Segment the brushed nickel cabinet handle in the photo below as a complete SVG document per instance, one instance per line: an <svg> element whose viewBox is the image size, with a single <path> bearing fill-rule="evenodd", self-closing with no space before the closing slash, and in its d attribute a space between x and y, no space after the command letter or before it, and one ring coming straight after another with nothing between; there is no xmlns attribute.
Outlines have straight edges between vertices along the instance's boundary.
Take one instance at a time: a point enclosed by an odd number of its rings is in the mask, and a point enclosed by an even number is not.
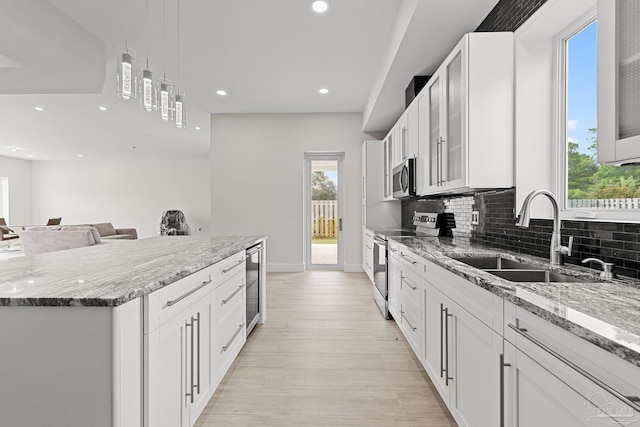
<svg viewBox="0 0 640 427"><path fill-rule="evenodd" d="M227 269L223 269L222 272L222 274L225 274L232 270L236 268L240 265L244 263L246 261L243 259L241 260L239 260L236 264L231 267Z"/></svg>
<svg viewBox="0 0 640 427"><path fill-rule="evenodd" d="M192 294L196 292L202 288L208 285L213 282L212 281L210 277L209 280L205 281L199 286L186 293L178 298L174 300L168 301L166 305L170 307L171 306L186 298Z"/></svg>
<svg viewBox="0 0 640 427"><path fill-rule="evenodd" d="M225 346L222 347L221 353L226 352L233 342L242 329L245 327L245 326L244 322L242 325L241 323L236 331L230 339Z"/></svg>
<svg viewBox="0 0 640 427"><path fill-rule="evenodd" d="M232 300L235 295L240 292L245 285L243 284L241 285L239 285L237 289L227 298L222 300L221 305L225 305L226 304L231 300Z"/></svg>
<svg viewBox="0 0 640 427"><path fill-rule="evenodd" d="M507 325L516 332L571 368L593 383L604 389L637 411L640 411L640 397L624 395L598 378L583 369L540 341L529 334L525 328L521 328L511 323Z"/></svg>

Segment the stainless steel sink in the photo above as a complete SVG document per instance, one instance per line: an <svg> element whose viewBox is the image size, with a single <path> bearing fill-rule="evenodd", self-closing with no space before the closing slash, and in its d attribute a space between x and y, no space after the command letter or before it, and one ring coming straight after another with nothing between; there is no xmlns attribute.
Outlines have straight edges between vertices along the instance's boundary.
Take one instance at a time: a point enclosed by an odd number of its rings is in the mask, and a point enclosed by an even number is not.
<svg viewBox="0 0 640 427"><path fill-rule="evenodd" d="M585 280L576 278L571 276L538 268L537 266L508 259L501 257L457 257L453 259L513 282L584 282Z"/></svg>
<svg viewBox="0 0 640 427"><path fill-rule="evenodd" d="M513 282L544 282L548 283L553 282L584 282L584 280L559 273L543 270L493 270L487 269L486 271L492 274Z"/></svg>
<svg viewBox="0 0 640 427"><path fill-rule="evenodd" d="M537 269L532 265L516 261L500 257L458 257L454 259L476 268L486 270L490 269L492 270L515 269Z"/></svg>

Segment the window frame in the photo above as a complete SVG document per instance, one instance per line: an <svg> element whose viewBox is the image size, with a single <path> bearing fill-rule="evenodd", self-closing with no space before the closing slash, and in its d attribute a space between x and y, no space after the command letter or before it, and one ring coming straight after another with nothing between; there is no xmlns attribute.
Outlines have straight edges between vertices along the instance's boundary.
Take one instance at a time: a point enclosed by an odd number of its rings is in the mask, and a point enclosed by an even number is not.
<svg viewBox="0 0 640 427"><path fill-rule="evenodd" d="M640 222L640 210L571 209L566 207L568 166L567 143L568 139L567 124L567 41L598 19L595 7L591 9L567 26L553 38L555 59L554 80L555 103L553 116L555 123L554 127L555 131L555 175L553 180L561 211L561 219L568 220L615 222Z"/></svg>

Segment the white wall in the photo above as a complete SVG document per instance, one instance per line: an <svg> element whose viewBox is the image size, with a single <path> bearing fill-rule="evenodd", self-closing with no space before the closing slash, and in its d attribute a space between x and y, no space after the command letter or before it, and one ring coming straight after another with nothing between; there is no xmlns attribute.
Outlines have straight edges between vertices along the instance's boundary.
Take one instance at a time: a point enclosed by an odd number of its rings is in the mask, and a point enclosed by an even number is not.
<svg viewBox="0 0 640 427"><path fill-rule="evenodd" d="M303 248L303 184L305 152L330 151L344 152L345 199L344 238L345 270L361 270L361 147L364 140L372 138L361 132L362 113L336 113L332 114L259 114L211 115L211 225L213 234L253 234L268 235L268 267L270 271L301 271L304 267Z"/></svg>
<svg viewBox="0 0 640 427"><path fill-rule="evenodd" d="M32 170L33 192L33 215L31 220L33 224L44 224L49 217L62 216L62 224L73 224L110 222L117 228L136 227L139 237L149 237L157 235L162 211L170 209L182 210L193 233L197 235L197 228L202 227L201 233L209 233L210 181L209 160L178 160L94 161L84 159L76 161L59 161L33 162Z"/></svg>
<svg viewBox="0 0 640 427"><path fill-rule="evenodd" d="M31 224L32 202L32 180L31 176L32 168L32 162L30 161L0 156L0 176L4 176L9 178L9 214L6 219L9 225L16 224L14 225Z"/></svg>

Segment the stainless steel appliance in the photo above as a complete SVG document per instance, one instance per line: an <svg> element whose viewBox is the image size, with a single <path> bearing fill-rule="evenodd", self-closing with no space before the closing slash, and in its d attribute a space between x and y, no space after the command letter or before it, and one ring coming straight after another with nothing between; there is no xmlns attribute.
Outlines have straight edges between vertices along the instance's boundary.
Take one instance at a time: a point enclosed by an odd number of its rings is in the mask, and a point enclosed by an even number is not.
<svg viewBox="0 0 640 427"><path fill-rule="evenodd" d="M246 314L247 336L253 331L260 318L261 290L264 284L262 283L263 277L264 262L263 255L263 244L260 243L251 247L246 250Z"/></svg>
<svg viewBox="0 0 640 427"><path fill-rule="evenodd" d="M416 159L411 158L404 161L393 169L393 198L400 199L410 197L416 195L416 167L415 165Z"/></svg>
<svg viewBox="0 0 640 427"><path fill-rule="evenodd" d="M374 236L373 264L374 276L374 298L385 319L389 319L390 317L388 309L388 295L387 272L387 244L386 237L380 235L376 233Z"/></svg>
<svg viewBox="0 0 640 427"><path fill-rule="evenodd" d="M416 236L415 231L401 229L399 230L394 230L374 233L374 246L373 255L374 277L374 283L373 292L374 298L381 312L386 319L391 319L388 308L388 258L387 237L398 236Z"/></svg>

